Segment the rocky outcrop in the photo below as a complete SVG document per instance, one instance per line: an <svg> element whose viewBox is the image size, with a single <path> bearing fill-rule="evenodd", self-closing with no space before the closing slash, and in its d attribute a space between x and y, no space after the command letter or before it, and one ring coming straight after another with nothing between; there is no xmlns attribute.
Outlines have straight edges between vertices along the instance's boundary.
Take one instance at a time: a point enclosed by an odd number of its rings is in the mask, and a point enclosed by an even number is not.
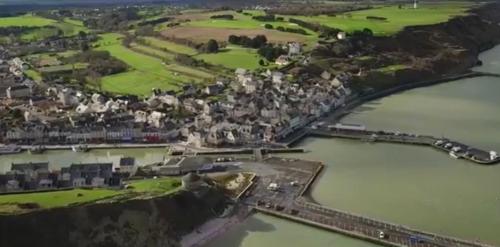
<svg viewBox="0 0 500 247"><path fill-rule="evenodd" d="M218 191L212 189L196 195L191 192L183 191L172 195L145 200L133 200L117 203L107 203L55 209L40 211L27 214L0 216L0 246L20 247L27 246L49 247L60 246L70 247L75 246L92 246L121 247L144 246L153 247L178 246L179 237L191 231L208 219L214 217L215 213L223 208L226 197Z"/></svg>

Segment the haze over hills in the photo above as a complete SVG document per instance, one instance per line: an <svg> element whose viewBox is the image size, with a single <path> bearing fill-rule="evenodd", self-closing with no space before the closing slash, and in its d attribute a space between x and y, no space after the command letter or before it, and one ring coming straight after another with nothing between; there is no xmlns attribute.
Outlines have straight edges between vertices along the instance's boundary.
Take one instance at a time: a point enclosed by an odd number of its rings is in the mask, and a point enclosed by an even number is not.
<svg viewBox="0 0 500 247"><path fill-rule="evenodd" d="M29 4L45 5L68 4L105 4L118 3L122 3L126 2L127 3L136 2L140 3L142 2L146 3L151 2L172 2L169 0L0 0L0 4L18 5Z"/></svg>

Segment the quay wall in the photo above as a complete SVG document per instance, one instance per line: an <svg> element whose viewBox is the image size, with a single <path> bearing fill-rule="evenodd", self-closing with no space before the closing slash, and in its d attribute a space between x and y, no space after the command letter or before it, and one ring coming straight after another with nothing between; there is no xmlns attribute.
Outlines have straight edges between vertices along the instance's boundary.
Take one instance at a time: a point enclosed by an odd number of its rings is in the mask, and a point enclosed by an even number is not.
<svg viewBox="0 0 500 247"><path fill-rule="evenodd" d="M255 211L277 217L284 219L289 220L311 226L330 231L339 233L355 238L374 243L385 246L396 247L404 247L401 245L365 235L352 231L350 231L335 227L325 224L313 221L299 217L288 214L282 213L260 207L254 207Z"/></svg>

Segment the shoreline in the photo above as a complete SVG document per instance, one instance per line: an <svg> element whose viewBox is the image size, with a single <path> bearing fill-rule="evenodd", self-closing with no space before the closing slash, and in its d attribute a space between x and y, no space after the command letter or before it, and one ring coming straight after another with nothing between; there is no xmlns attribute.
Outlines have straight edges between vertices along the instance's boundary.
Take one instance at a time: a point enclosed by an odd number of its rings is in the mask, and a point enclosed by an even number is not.
<svg viewBox="0 0 500 247"><path fill-rule="evenodd" d="M295 131L290 135L294 135L309 127L316 122L327 122L332 123L340 120L351 113L352 110L366 103L379 99L403 92L414 89L426 87L450 82L463 79L482 77L500 77L500 74L487 73L483 72L473 71L469 70L455 75L444 75L439 78L429 80L419 81L412 83L408 83L369 94L355 97L345 103L345 105L333 111L329 114L310 123ZM309 136L306 134L299 138L293 138L293 141L280 143L288 148L294 147Z"/></svg>

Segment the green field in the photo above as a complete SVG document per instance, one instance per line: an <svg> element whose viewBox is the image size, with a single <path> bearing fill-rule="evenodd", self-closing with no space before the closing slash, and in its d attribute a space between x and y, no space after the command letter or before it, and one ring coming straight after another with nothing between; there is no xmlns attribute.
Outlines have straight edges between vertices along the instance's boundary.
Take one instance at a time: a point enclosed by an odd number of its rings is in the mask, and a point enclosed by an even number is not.
<svg viewBox="0 0 500 247"><path fill-rule="evenodd" d="M58 35L60 29L65 36L70 36L78 34L78 32L83 31L90 31L85 27L84 27L82 22L80 21L67 18L63 21L58 21L37 16L31 14L27 14L21 16L0 18L0 27L15 26L35 27L39 27L39 28L20 35L20 39L29 41L34 40L39 40Z"/></svg>
<svg viewBox="0 0 500 247"><path fill-rule="evenodd" d="M143 193L141 192L156 193L169 193L173 192L177 188L179 188L180 183L179 179L175 178L162 178L158 179L155 179L137 180L130 182L130 184L133 188L132 189L133 191Z"/></svg>
<svg viewBox="0 0 500 247"><path fill-rule="evenodd" d="M103 77L102 84L103 90L116 93L143 95L149 95L152 88L159 88L169 90L178 90L181 85L190 82L201 82L205 79L209 79L215 77L211 74L194 68L167 63L169 62L147 54L154 53L159 56L165 55L165 60L173 59L173 54L165 52L146 46L135 45L135 47L146 53L146 54L139 53L132 50L121 45L120 39L122 35L116 34L104 34L101 41L97 42L100 46L96 49L109 51L111 55L123 61L129 65L131 70L127 72Z"/></svg>
<svg viewBox="0 0 500 247"><path fill-rule="evenodd" d="M26 70L25 72L26 76L27 76L33 80L37 82L38 82L42 81L43 78L42 77L37 71L33 70Z"/></svg>
<svg viewBox="0 0 500 247"><path fill-rule="evenodd" d="M262 58L257 53L255 49L249 49L240 47L232 46L228 46L228 47L219 51L219 53L211 54L201 54L194 57L197 59L201 59L208 63L219 65L229 68L234 69L240 68L251 69L255 69L260 68L259 61Z"/></svg>
<svg viewBox="0 0 500 247"><path fill-rule="evenodd" d="M32 203L36 203L42 208L47 208L60 207L67 206L74 203L80 203L93 201L109 197L118 195L124 193L117 190L99 189L88 190L86 189L74 189L74 190L34 193L22 194L4 195L0 196L0 213L1 211L1 204L13 204ZM80 194L82 196L77 196Z"/></svg>
<svg viewBox="0 0 500 247"><path fill-rule="evenodd" d="M162 49L165 49L174 53L179 53L189 55L194 55L198 53L199 52L192 48L187 46L181 45L168 41L167 41L152 37L145 37L144 39L150 46Z"/></svg>
<svg viewBox="0 0 500 247"><path fill-rule="evenodd" d="M29 14L13 17L4 17L0 18L0 27L13 26L39 27L46 26L56 23L56 21L54 20L48 19L41 17L36 16Z"/></svg>
<svg viewBox="0 0 500 247"><path fill-rule="evenodd" d="M243 15L234 11L221 11L217 12L211 12L207 14L204 14L205 19L199 20L195 20L187 23L186 25L193 26L205 27L224 28L247 29L258 29L263 28L266 23L272 24L274 26L287 26L289 23L285 21L281 22L265 22L259 21L252 19L252 16ZM224 14L229 14L234 16L234 20L216 19L210 19L210 16L215 15L221 15ZM264 11L252 11L252 14L257 15L265 15ZM249 12L248 10L244 12Z"/></svg>
<svg viewBox="0 0 500 247"><path fill-rule="evenodd" d="M160 88L170 90L177 90L181 84L194 80L196 79L178 75L174 72L167 70L164 64L160 59L135 52L121 45L120 39L121 35L117 34L104 34L99 44L98 50L104 50L109 51L111 55L127 63L132 68L128 72L102 77L102 89L110 92L119 93L141 95L149 95L152 88Z"/></svg>
<svg viewBox="0 0 500 247"><path fill-rule="evenodd" d="M17 194L7 195L0 195L0 213L7 213L16 212L20 210L15 204L37 203L39 207L43 209L68 206L72 204L83 203L87 203L107 199L111 199L117 196L125 196L129 194L132 196L140 195L138 193L150 196L159 196L177 191L180 185L179 179L175 178L162 178L158 179L137 180L129 182L130 188L126 189L118 190L102 188L86 189L77 189L61 191Z"/></svg>
<svg viewBox="0 0 500 247"><path fill-rule="evenodd" d="M72 36L77 34L81 31L88 32L89 30L85 27L82 25L76 25L73 23L79 23L76 21L67 22L68 19L67 19L63 22L58 22L52 25L54 25L54 26L62 31L63 31L64 35L67 36Z"/></svg>
<svg viewBox="0 0 500 247"><path fill-rule="evenodd" d="M341 29L345 31L350 32L367 28L371 29L376 35L389 35L401 30L406 26L423 25L444 22L454 16L463 15L470 5L461 3L452 3L448 4L441 4L425 5L421 4L417 9L408 8L408 4L404 9L400 9L396 6L384 7L378 7L373 9L350 12L341 15L333 16L291 17L310 22L314 22ZM386 17L387 21L373 20L366 19L367 16Z"/></svg>
<svg viewBox="0 0 500 247"><path fill-rule="evenodd" d="M175 57L175 54L173 53L167 52L153 48L153 47L141 45L139 44L132 44L132 46L134 49L149 55L157 57L161 57L164 60L173 61Z"/></svg>

